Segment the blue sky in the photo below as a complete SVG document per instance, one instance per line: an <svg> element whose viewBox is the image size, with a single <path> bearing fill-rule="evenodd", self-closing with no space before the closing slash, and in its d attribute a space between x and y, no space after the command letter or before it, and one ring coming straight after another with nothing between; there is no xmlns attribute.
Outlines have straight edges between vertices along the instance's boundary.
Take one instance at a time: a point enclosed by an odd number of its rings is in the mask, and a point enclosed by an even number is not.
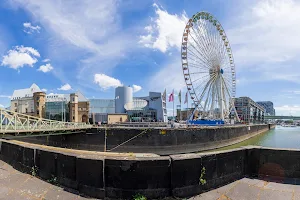
<svg viewBox="0 0 300 200"><path fill-rule="evenodd" d="M210 1L202 0L128 0L124 1L114 0L83 1L79 0L70 1L48 0L5 0L0 2L0 105L9 106L9 97L15 89L26 88L35 83L49 93L68 93L80 90L89 98L112 98L114 94L114 87L122 84L134 86L136 96L146 96L149 90L163 92L166 87L169 94L173 87L177 93L179 90L186 91L181 70L180 47L183 29L188 18L199 11L208 11L219 20L226 32L231 45L235 61L237 76L237 96L248 96L255 100L270 100L274 102L278 114L289 114L300 115L300 70L299 66L300 40L300 29L298 25L300 21L300 2L291 0L233 1L214 0Z"/></svg>

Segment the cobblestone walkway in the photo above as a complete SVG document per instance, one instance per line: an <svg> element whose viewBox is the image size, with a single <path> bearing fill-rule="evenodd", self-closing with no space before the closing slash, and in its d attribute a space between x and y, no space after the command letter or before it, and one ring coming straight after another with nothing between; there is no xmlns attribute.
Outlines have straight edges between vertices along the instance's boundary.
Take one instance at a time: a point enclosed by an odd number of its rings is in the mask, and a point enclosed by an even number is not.
<svg viewBox="0 0 300 200"><path fill-rule="evenodd" d="M80 196L74 191L69 192L62 188L51 184L46 182L27 174L19 172L9 165L4 162L0 160L0 200L85 200L90 198L85 198Z"/></svg>
<svg viewBox="0 0 300 200"><path fill-rule="evenodd" d="M270 182L265 181L256 179L243 178L243 179L236 181L232 183L211 191L202 194L188 199L190 200L248 200L300 200L300 185L293 185Z"/></svg>

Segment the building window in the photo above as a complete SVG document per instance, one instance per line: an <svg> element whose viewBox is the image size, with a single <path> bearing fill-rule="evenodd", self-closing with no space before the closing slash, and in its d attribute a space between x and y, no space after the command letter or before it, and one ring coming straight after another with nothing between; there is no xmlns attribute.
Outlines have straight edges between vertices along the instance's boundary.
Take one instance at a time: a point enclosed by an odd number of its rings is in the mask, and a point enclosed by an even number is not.
<svg viewBox="0 0 300 200"><path fill-rule="evenodd" d="M73 117L73 121L75 119L74 115Z"/></svg>
<svg viewBox="0 0 300 200"><path fill-rule="evenodd" d="M75 98L73 96L72 99L73 103L75 100Z"/></svg>
<svg viewBox="0 0 300 200"><path fill-rule="evenodd" d="M28 108L25 108L25 112L28 113Z"/></svg>
<svg viewBox="0 0 300 200"><path fill-rule="evenodd" d="M38 101L40 99L39 96L35 98L37 99L36 100Z"/></svg>
<svg viewBox="0 0 300 200"><path fill-rule="evenodd" d="M17 103L15 103L15 107L17 107Z"/></svg>
<svg viewBox="0 0 300 200"><path fill-rule="evenodd" d="M15 109L15 112L17 112L17 109Z"/></svg>

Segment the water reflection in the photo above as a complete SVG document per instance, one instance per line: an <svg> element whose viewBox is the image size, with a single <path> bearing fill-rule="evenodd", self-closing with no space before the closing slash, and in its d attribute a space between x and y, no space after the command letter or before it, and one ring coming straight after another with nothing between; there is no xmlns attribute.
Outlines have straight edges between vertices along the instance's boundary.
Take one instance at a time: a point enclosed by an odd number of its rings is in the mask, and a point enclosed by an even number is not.
<svg viewBox="0 0 300 200"><path fill-rule="evenodd" d="M249 139L240 143L226 147L218 149L219 150L224 150L250 145L254 145L267 147L284 148L289 148L300 149L300 127L288 127L276 126L276 128Z"/></svg>

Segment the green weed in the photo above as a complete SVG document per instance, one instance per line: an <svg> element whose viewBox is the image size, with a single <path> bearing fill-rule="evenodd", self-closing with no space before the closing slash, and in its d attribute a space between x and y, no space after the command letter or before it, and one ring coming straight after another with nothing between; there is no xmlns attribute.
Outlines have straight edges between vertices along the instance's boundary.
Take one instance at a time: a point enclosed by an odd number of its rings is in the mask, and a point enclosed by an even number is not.
<svg viewBox="0 0 300 200"><path fill-rule="evenodd" d="M206 184L206 180L204 178L205 172L206 170L204 166L201 171L201 174L199 180L199 185L202 184L200 185L205 185Z"/></svg>
<svg viewBox="0 0 300 200"><path fill-rule="evenodd" d="M144 196L140 194L137 194L133 196L133 200L146 200L148 199Z"/></svg>

